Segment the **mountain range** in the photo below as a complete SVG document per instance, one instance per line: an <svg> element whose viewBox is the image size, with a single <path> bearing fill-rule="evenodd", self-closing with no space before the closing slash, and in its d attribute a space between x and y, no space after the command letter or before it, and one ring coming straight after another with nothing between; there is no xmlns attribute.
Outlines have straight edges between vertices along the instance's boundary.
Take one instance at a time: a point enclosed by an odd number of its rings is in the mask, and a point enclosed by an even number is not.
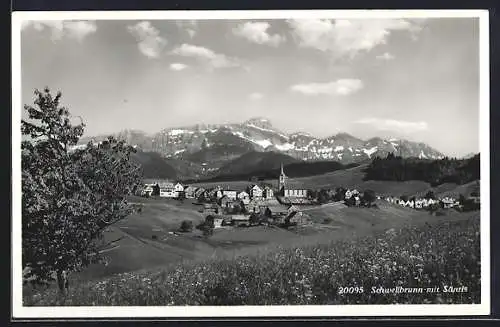
<svg viewBox="0 0 500 327"><path fill-rule="evenodd" d="M288 160L307 161L336 161L343 164L362 163L376 156L386 156L390 151L403 157L415 157L425 159L437 159L444 158L443 154L424 143L413 142L401 139L383 139L379 137L375 137L368 140L362 140L346 133L341 133L325 138L319 138L303 132L287 134L275 128L269 120L258 116L241 123L209 125L203 124L181 127L164 129L157 133L151 134L136 130L124 130L113 135L119 139L123 140L144 152L154 152L165 158L166 162L183 176L189 177L218 175L219 171L226 173L231 169L231 162L248 153L266 153L270 152L285 155ZM86 143L91 140L99 141L107 136L83 137L79 143Z"/></svg>

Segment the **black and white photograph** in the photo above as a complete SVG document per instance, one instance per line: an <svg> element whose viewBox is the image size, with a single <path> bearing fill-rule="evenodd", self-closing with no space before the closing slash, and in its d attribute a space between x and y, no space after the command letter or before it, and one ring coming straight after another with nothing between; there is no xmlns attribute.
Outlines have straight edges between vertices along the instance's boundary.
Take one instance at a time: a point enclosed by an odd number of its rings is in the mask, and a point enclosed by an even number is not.
<svg viewBox="0 0 500 327"><path fill-rule="evenodd" d="M12 168L13 315L26 318L119 317L368 316L471 315L490 314L489 183L489 105L488 12L479 10L289 11L14 12L12 18L13 47Z"/></svg>

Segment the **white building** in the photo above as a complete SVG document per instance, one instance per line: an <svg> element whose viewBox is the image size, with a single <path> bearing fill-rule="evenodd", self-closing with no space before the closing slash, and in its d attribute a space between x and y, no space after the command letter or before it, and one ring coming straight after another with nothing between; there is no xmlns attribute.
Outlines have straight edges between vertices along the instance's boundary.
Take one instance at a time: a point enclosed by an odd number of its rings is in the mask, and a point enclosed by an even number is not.
<svg viewBox="0 0 500 327"><path fill-rule="evenodd" d="M284 196L287 197L307 197L307 190L299 189L285 189L284 192Z"/></svg>
<svg viewBox="0 0 500 327"><path fill-rule="evenodd" d="M188 198L193 198L195 197L196 187L194 186L187 186L184 190L187 199Z"/></svg>
<svg viewBox="0 0 500 327"><path fill-rule="evenodd" d="M274 192L272 188L267 186L264 189L263 194L266 199L269 199L274 197Z"/></svg>
<svg viewBox="0 0 500 327"><path fill-rule="evenodd" d="M263 196L263 192L262 188L261 188L257 185L253 185L250 190L250 194L252 198L261 198Z"/></svg>
<svg viewBox="0 0 500 327"><path fill-rule="evenodd" d="M238 199L244 203L246 205L250 203L250 196L247 192L243 191L237 194L237 199Z"/></svg>
<svg viewBox="0 0 500 327"><path fill-rule="evenodd" d="M141 191L140 195L143 196L151 196L153 192L153 185L145 185L145 186Z"/></svg>
<svg viewBox="0 0 500 327"><path fill-rule="evenodd" d="M170 188L160 187L160 197L172 198L176 198L177 197L177 193L174 188Z"/></svg>
<svg viewBox="0 0 500 327"><path fill-rule="evenodd" d="M174 185L175 197L177 198L179 197L181 193L183 193L185 188L184 187L181 183L177 183Z"/></svg>
<svg viewBox="0 0 500 327"><path fill-rule="evenodd" d="M238 192L234 190L223 190L222 192L223 196L227 196L229 199L236 200L237 196L237 194Z"/></svg>

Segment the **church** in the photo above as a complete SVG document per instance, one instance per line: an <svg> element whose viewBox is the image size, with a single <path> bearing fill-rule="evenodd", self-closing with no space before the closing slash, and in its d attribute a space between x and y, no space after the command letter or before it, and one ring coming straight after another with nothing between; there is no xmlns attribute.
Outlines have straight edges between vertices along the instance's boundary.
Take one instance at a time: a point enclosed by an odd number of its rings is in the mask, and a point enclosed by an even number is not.
<svg viewBox="0 0 500 327"><path fill-rule="evenodd" d="M278 185L278 194L286 198L306 198L308 194L307 190L303 189L291 189L287 187L287 177L284 172L283 164L281 162L281 171L279 176Z"/></svg>

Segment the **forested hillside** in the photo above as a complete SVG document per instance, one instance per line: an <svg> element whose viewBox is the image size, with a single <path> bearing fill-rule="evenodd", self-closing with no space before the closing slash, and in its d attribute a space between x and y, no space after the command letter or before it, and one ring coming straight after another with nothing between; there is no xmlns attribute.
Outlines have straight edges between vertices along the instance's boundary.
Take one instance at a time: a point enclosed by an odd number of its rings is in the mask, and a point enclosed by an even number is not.
<svg viewBox="0 0 500 327"><path fill-rule="evenodd" d="M478 154L468 159L451 159L446 157L439 160L434 160L411 158L404 158L395 156L391 153L385 158L375 158L365 170L365 180L407 181L412 180L418 180L428 182L433 186L439 185L445 183L449 183L464 184L479 179L480 175L480 155Z"/></svg>

